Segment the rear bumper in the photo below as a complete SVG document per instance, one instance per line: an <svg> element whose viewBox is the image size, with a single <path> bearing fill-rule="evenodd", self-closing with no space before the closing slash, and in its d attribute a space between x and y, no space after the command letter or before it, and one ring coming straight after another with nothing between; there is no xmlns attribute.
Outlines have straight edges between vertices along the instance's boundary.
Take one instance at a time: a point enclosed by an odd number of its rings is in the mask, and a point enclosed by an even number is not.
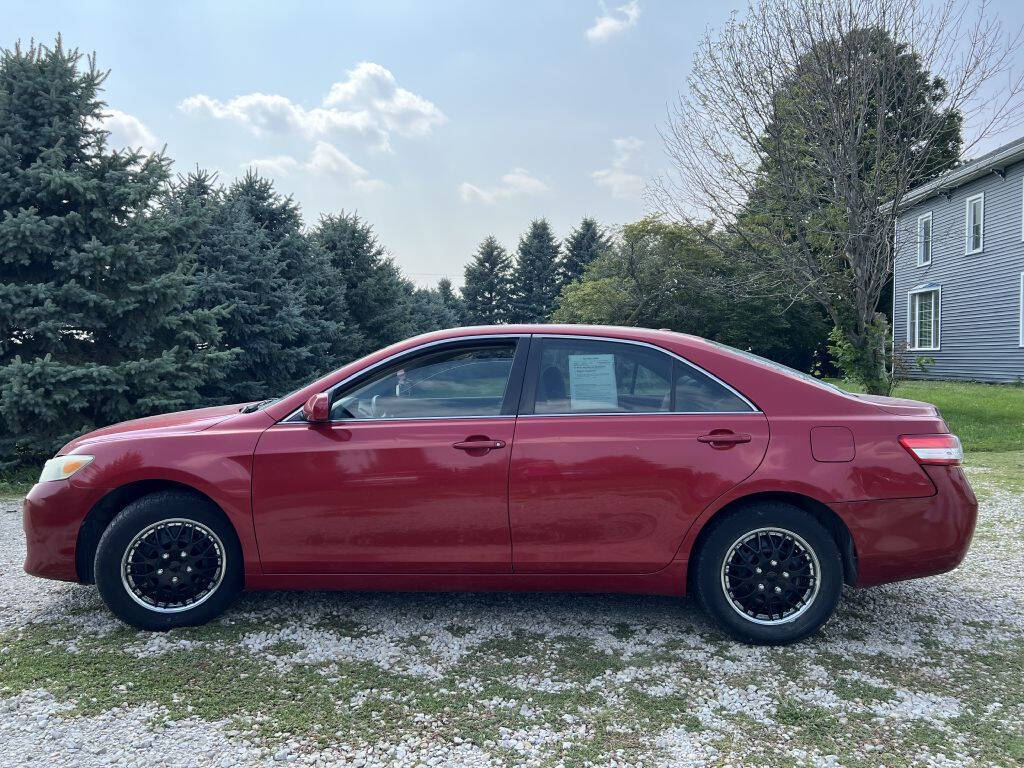
<svg viewBox="0 0 1024 768"><path fill-rule="evenodd" d="M28 574L45 578L69 581L78 581L75 559L75 553L78 535L83 519L102 492L77 486L68 481L53 481L35 484L23 502L23 524L26 536L27 553L24 569Z"/></svg>
<svg viewBox="0 0 1024 768"><path fill-rule="evenodd" d="M846 523L853 537L858 560L857 586L867 586L939 574L956 568L964 559L974 532L977 516L977 501L961 467L925 466L925 470L936 487L937 493L931 497L854 502L834 504L833 508Z"/></svg>

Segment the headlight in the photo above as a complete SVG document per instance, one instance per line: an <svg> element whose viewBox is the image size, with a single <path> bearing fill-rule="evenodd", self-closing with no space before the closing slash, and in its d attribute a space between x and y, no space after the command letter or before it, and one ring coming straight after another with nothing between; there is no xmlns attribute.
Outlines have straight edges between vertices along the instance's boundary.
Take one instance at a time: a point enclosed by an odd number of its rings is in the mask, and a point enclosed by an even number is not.
<svg viewBox="0 0 1024 768"><path fill-rule="evenodd" d="M70 454L72 455L60 456L47 460L39 478L39 482L63 480L68 478L93 461L94 457L89 455Z"/></svg>

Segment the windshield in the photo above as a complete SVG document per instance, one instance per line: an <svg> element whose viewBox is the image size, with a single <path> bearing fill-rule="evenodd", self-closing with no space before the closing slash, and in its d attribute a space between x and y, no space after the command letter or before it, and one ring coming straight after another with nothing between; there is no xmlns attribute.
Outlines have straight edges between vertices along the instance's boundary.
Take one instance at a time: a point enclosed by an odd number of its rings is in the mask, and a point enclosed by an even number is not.
<svg viewBox="0 0 1024 768"><path fill-rule="evenodd" d="M845 395L853 395L837 386L808 374L761 356L720 343L708 340L710 344L721 349L758 364L789 376L794 377L823 388Z"/></svg>

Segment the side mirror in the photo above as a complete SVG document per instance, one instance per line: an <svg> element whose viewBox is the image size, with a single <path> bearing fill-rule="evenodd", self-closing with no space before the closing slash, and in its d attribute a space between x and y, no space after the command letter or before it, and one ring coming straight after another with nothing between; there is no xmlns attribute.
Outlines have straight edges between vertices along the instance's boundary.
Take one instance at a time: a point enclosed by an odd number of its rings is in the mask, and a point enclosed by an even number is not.
<svg viewBox="0 0 1024 768"><path fill-rule="evenodd" d="M329 397L327 393L319 393L310 397L303 406L303 413L305 420L309 423L324 423L329 421Z"/></svg>

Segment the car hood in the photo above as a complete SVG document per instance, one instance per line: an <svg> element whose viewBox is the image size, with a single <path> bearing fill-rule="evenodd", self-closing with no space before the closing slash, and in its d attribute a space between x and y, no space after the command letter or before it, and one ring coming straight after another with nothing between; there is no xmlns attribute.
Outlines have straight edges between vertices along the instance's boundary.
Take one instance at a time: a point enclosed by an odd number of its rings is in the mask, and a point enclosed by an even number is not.
<svg viewBox="0 0 1024 768"><path fill-rule="evenodd" d="M238 414L242 404L231 404L162 414L118 423L85 434L69 442L58 454L64 454L81 445L95 442L130 438L142 435L153 435L202 431Z"/></svg>
<svg viewBox="0 0 1024 768"><path fill-rule="evenodd" d="M935 417L940 415L937 407L929 403L908 399L866 394L856 394L857 399L871 403L882 410L895 415L906 416L924 416Z"/></svg>

